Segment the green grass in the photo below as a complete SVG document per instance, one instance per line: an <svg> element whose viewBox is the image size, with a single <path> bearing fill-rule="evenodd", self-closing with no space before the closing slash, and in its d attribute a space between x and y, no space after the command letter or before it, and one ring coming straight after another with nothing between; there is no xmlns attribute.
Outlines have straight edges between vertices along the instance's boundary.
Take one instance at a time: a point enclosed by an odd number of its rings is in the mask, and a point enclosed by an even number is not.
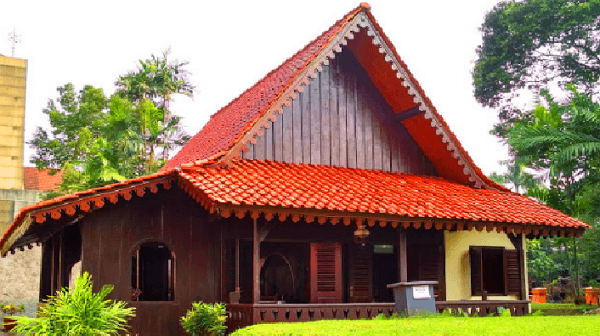
<svg viewBox="0 0 600 336"><path fill-rule="evenodd" d="M237 336L252 335L365 335L373 336L378 335L507 335L511 336L522 335L579 335L600 335L600 315L586 315L584 316L536 316L514 317L433 317L404 318L393 320L334 320L298 323L285 323L256 325L239 330L232 334Z"/></svg>
<svg viewBox="0 0 600 336"><path fill-rule="evenodd" d="M533 312L534 311L540 309L590 309L599 308L599 306L595 305L576 305L573 303L539 303L533 302L531 303L532 307Z"/></svg>

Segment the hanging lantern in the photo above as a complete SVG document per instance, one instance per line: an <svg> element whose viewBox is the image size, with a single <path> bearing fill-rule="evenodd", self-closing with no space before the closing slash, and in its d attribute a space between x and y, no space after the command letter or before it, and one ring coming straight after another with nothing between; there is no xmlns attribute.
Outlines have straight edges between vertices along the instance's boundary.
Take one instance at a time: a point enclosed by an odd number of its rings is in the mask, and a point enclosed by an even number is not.
<svg viewBox="0 0 600 336"><path fill-rule="evenodd" d="M368 229L362 223L358 223L358 227L354 232L354 241L358 244L362 244L360 245L365 246L368 240L369 235L370 233Z"/></svg>

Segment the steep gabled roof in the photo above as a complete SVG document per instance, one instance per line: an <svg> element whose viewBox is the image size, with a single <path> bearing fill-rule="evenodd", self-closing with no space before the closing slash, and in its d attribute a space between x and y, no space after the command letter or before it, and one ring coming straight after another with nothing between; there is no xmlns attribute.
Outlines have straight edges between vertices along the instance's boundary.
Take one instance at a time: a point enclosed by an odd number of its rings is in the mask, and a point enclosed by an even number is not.
<svg viewBox="0 0 600 336"><path fill-rule="evenodd" d="M246 144L254 141L277 115L282 113L282 107L308 84L308 77L310 77L346 46L352 51L382 93L386 100L399 116L408 117L403 123L425 154L432 162L441 176L451 181L473 186L501 190L508 190L488 179L474 163L409 70L371 13L369 4L361 3L317 38L229 104L213 115L203 129L166 164L165 169L177 167L183 164L205 159L220 158L223 164L230 163L232 159L239 158L242 151L247 149Z"/></svg>
<svg viewBox="0 0 600 336"><path fill-rule="evenodd" d="M347 225L352 221L366 221L370 225L408 226L453 230L470 229L524 233L536 236L581 235L589 225L506 189L489 180L473 162L405 65L371 14L367 4L362 4L295 55L214 115L205 126L159 173L44 201L22 209L0 241L0 253L5 254L10 249L41 241L53 232L47 221L73 221L91 211L102 208L108 202L114 203L161 189L168 189L175 180L182 189L211 212L226 217L234 214L238 217L264 215L268 220L276 214L282 221L289 217L294 221L301 220L337 224L340 220ZM239 160L240 154L282 110L283 106L308 84L308 79L340 51L344 46L350 49L428 158L435 166L441 178L426 177L371 170L253 160Z"/></svg>

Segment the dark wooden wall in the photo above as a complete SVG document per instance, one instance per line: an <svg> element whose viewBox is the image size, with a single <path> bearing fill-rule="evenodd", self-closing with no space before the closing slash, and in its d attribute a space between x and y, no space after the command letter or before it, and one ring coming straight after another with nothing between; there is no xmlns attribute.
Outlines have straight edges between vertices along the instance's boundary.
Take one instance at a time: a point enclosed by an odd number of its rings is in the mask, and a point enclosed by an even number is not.
<svg viewBox="0 0 600 336"><path fill-rule="evenodd" d="M243 158L341 166L353 168L376 169L422 175L437 175L433 166L416 144L350 51L344 50L310 82L298 96L272 124L249 150L243 154Z"/></svg>
<svg viewBox="0 0 600 336"><path fill-rule="evenodd" d="M129 201L122 200L114 205L107 205L101 210L86 217L81 225L82 243L82 269L89 272L93 277L95 290L99 290L103 284L111 284L115 287L110 299L129 301L129 305L137 308L136 317L131 321L132 334L149 335L173 335L184 334L179 324L179 318L183 316L193 301L218 302L222 300L220 296L220 229L214 222L210 222L208 214L194 201L175 186L170 190L161 190L156 194L147 194L142 198L135 196ZM143 302L131 301L131 282L132 274L131 257L138 245L150 241L164 242L175 256L174 301L154 302Z"/></svg>

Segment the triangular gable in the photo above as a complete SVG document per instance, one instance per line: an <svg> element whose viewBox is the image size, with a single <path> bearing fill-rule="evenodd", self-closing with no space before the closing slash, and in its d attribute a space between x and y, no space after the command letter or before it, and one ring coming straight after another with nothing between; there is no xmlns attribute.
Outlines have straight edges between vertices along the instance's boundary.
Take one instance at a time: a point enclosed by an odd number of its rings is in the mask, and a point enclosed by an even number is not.
<svg viewBox="0 0 600 336"><path fill-rule="evenodd" d="M182 164L209 158L219 158L222 165L230 164L233 159L242 158L242 152L249 149L247 145L255 143L285 109L309 83L310 78L339 53L345 45L352 51L394 111L402 118L406 118L403 123L421 149L433 164L440 175L448 180L471 186L507 190L487 178L474 163L425 94L373 17L367 4L363 3L335 24L328 30L279 67L214 115L201 131L166 165L166 169L176 167Z"/></svg>
<svg viewBox="0 0 600 336"><path fill-rule="evenodd" d="M420 175L438 176L436 169L412 138L407 130L353 54L347 47L341 52L310 79L308 85L287 105L283 105L283 113L277 116L274 122L267 121L269 127L260 129L263 134L255 137L255 144L247 143L248 150L242 154L243 159L266 160L294 163L303 163L365 169L374 169Z"/></svg>

